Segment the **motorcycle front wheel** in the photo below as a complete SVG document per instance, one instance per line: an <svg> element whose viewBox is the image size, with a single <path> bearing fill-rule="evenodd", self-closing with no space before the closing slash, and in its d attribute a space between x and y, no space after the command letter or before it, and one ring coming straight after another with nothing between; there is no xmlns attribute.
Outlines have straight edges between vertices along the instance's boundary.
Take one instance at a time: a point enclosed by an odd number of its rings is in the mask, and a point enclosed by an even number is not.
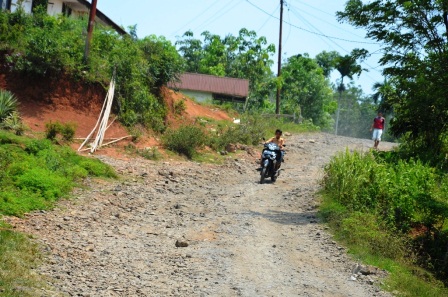
<svg viewBox="0 0 448 297"><path fill-rule="evenodd" d="M265 177L267 169L267 167L263 167L260 174L260 184L263 184Z"/></svg>

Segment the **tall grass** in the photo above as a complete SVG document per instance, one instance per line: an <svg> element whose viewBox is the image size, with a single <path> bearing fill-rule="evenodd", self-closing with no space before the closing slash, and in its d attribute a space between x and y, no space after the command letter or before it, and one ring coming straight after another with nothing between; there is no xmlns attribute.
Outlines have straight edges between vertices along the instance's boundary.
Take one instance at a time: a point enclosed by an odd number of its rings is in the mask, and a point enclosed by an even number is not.
<svg viewBox="0 0 448 297"><path fill-rule="evenodd" d="M404 161L394 157L392 152L385 155L373 153L345 152L335 156L325 168L325 175L323 179L323 201L320 212L322 216L334 230L338 239L344 242L356 256L371 264L387 269L392 273L385 285L390 290L398 290L402 296L448 296L448 291L444 286L448 270L448 264L445 260L447 251L448 233L444 226L448 213L448 180L433 168L414 160Z"/></svg>

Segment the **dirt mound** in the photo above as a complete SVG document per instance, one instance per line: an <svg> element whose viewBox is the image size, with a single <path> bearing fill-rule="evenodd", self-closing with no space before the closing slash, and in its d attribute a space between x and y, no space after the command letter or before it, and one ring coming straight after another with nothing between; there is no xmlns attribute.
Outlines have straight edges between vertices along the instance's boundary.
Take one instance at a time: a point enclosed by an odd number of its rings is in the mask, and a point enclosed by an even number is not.
<svg viewBox="0 0 448 297"><path fill-rule="evenodd" d="M20 104L19 109L24 122L32 131L41 132L45 131L45 124L51 121L58 121L62 123L75 123L77 127L75 137L86 137L95 125L101 109L106 93L103 87L98 84L87 84L64 75L57 78L40 78L10 73L0 68L0 88L9 90L15 94L19 100ZM119 137L128 135L128 132L117 121L107 130L106 137L111 138Z"/></svg>

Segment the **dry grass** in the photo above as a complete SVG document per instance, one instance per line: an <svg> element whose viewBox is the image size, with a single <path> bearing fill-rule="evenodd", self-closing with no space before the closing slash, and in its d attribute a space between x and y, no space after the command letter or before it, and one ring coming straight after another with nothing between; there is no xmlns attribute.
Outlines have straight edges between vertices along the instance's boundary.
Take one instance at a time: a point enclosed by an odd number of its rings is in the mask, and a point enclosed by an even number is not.
<svg viewBox="0 0 448 297"><path fill-rule="evenodd" d="M14 232L3 225L0 225L0 296L17 297L35 296L37 291L41 289L45 286L41 276L36 273L34 269L38 266L41 261L42 257L36 244L31 241L26 235L20 233Z"/></svg>

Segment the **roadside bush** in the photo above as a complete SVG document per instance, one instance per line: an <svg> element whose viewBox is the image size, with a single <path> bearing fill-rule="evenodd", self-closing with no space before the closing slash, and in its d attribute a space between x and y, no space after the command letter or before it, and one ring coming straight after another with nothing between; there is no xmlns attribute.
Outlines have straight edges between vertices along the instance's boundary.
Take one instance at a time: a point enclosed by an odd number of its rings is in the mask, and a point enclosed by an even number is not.
<svg viewBox="0 0 448 297"><path fill-rule="evenodd" d="M130 154L133 154L138 155L148 160L152 160L155 161L159 160L163 157L162 156L157 147L150 147L142 149L139 149L132 143L125 146L125 151Z"/></svg>
<svg viewBox="0 0 448 297"><path fill-rule="evenodd" d="M25 146L25 151L30 154L36 155L39 151L47 150L51 148L52 146L52 142L48 139L35 139L28 141Z"/></svg>
<svg viewBox="0 0 448 297"><path fill-rule="evenodd" d="M45 168L32 168L27 170L21 175L15 178L17 187L28 192L40 193L46 200L53 201L62 196L68 193L72 186L72 182L63 176L60 175L55 172Z"/></svg>
<svg viewBox="0 0 448 297"><path fill-rule="evenodd" d="M115 173L111 167L102 163L96 159L83 157L75 153L68 147L53 145L49 139L35 140L24 137L19 137L1 130L0 135L0 214L19 215L32 210L50 208L55 201L67 195L79 180L88 176L116 177Z"/></svg>
<svg viewBox="0 0 448 297"><path fill-rule="evenodd" d="M61 140L65 142L72 142L75 134L76 128L76 124L72 123L63 123L65 124L58 122L50 122L45 124L46 130L45 129L46 137L46 138L52 141L57 141L57 136L59 135L61 136Z"/></svg>
<svg viewBox="0 0 448 297"><path fill-rule="evenodd" d="M400 236L395 236L386 230L389 228L378 220L375 214L362 212L354 212L343 218L342 217L340 228L339 237L349 244L368 251L373 254L392 259L402 259L407 255L406 248L410 248L406 244L406 240Z"/></svg>
<svg viewBox="0 0 448 297"><path fill-rule="evenodd" d="M444 224L448 215L448 180L446 176L435 169L417 160L403 160L393 152L381 154L373 153L351 153L347 151L334 157L325 168L325 175L323 179L323 193L324 199L321 214L336 231L337 236L355 250L356 254L368 258L390 259L403 263L404 267L414 264L421 266L417 270L426 269L439 279L447 284L448 268L446 260L446 247L448 243L448 231ZM399 271L401 278L406 278L407 267ZM434 292L446 292L438 287Z"/></svg>
<svg viewBox="0 0 448 297"><path fill-rule="evenodd" d="M59 122L53 123L54 122L50 122L45 124L45 134L46 138L52 141L54 141L61 128L60 129L61 124Z"/></svg>
<svg viewBox="0 0 448 297"><path fill-rule="evenodd" d="M334 157L325 169L325 176L323 180L324 190L336 200L351 210L358 211L376 212L385 220L393 226L403 231L407 231L412 226L416 224L428 224L443 210L448 210L448 204L444 205L441 211L440 206L435 209L438 200L437 187L441 185L435 182L439 179L434 169L417 161L399 161L395 164L390 164L379 161L371 153L365 154L357 152L351 153L347 151Z"/></svg>
<svg viewBox="0 0 448 297"><path fill-rule="evenodd" d="M174 112L176 115L181 115L185 112L186 108L186 105L184 100L179 100L175 102L174 102L173 106Z"/></svg>
<svg viewBox="0 0 448 297"><path fill-rule="evenodd" d="M162 138L162 142L165 147L170 150L186 156L191 159L198 149L206 143L207 138L203 130L197 126L187 125L180 128L176 130L168 130Z"/></svg>

